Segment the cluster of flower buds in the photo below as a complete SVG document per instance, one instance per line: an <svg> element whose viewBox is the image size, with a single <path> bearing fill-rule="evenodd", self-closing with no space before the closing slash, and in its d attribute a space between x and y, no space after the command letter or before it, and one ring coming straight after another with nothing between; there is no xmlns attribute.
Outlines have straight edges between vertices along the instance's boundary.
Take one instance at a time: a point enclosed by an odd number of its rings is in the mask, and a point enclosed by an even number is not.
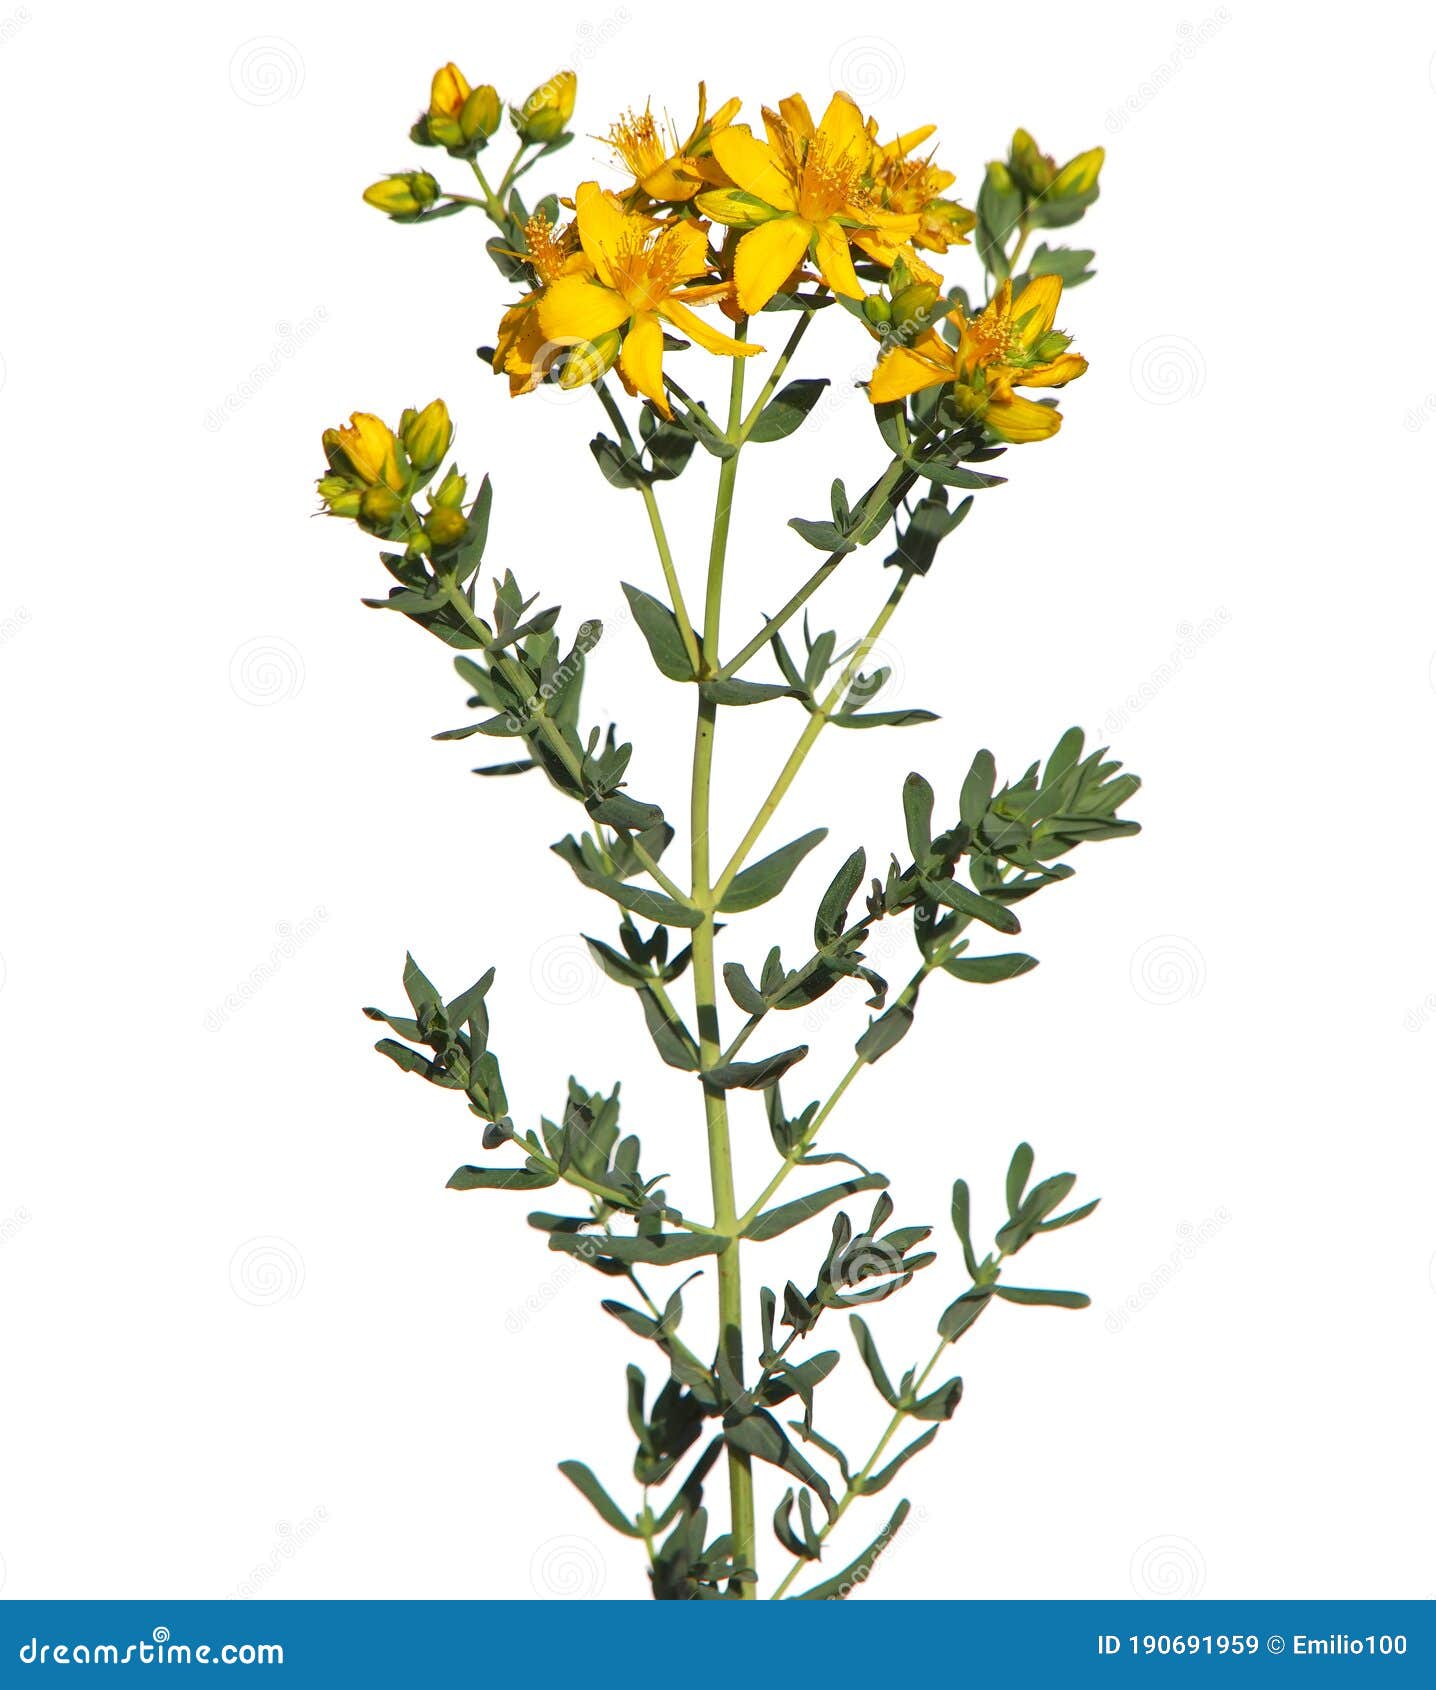
<svg viewBox="0 0 1436 1690"><path fill-rule="evenodd" d="M373 413L354 412L347 426L325 430L322 439L329 471L317 484L327 513L357 521L365 530L387 540L402 540L415 555L455 547L464 539L468 526L462 508L466 492L466 479L451 467L428 499L428 511L421 516L414 507L414 497L431 483L453 443L453 425L443 400L435 399L421 410L405 409L396 432Z"/></svg>

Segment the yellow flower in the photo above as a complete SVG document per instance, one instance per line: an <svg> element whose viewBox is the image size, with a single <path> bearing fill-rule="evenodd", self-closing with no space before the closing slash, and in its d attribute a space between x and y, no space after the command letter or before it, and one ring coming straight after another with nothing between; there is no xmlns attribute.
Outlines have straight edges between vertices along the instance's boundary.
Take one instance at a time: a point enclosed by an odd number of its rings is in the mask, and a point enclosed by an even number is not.
<svg viewBox="0 0 1436 1690"><path fill-rule="evenodd" d="M665 225L626 210L617 197L586 181L575 192L579 237L595 276L562 275L543 290L536 311L546 339L575 349L560 378L562 386L580 386L603 373L620 338L619 369L628 389L649 398L664 416L672 415L662 384L663 324L667 322L710 352L745 357L764 350L720 334L696 316L689 306L727 292L726 282L692 285L710 270L706 225L687 220Z"/></svg>
<svg viewBox="0 0 1436 1690"><path fill-rule="evenodd" d="M900 242L916 232L917 218L884 210L873 197L869 181L873 144L860 111L848 95L837 93L816 126L799 95L781 102L779 113L763 112L769 141L758 140L747 125L731 125L712 136L713 155L736 187L699 194L698 209L718 222L745 229L735 252L734 275L740 307L750 314L765 306L807 255L813 255L822 278L837 293L860 300L864 293L855 271L849 243L862 234L880 233Z"/></svg>
<svg viewBox="0 0 1436 1690"><path fill-rule="evenodd" d="M680 142L671 123L666 134L661 131L648 106L641 115L631 112L611 127L606 139L634 180L624 197L635 198L641 194L658 203L679 204L690 200L706 186L724 185L725 178L712 153L712 136L729 125L742 104L737 97L724 102L710 118L706 115L706 83L698 83L698 113L693 130L686 141Z"/></svg>
<svg viewBox="0 0 1436 1690"><path fill-rule="evenodd" d="M520 107L511 109L511 119L522 141L534 143L548 143L562 133L573 114L576 100L576 74L571 70L563 70L533 90Z"/></svg>
<svg viewBox="0 0 1436 1690"><path fill-rule="evenodd" d="M556 231L541 210L530 218L524 229L526 251L522 255L539 285L506 310L501 320L492 363L495 371L508 375L511 397L531 390L548 373L542 363L536 369L535 364L549 343L539 323L537 309L543 290L562 275L591 275L593 266L577 245L577 225L571 222Z"/></svg>
<svg viewBox="0 0 1436 1690"><path fill-rule="evenodd" d="M1087 360L1067 352L1068 338L1052 328L1062 289L1061 278L1047 274L1030 281L1014 302L1010 281L1004 281L985 310L970 321L959 308L948 315L958 332L958 344L952 346L934 328L909 347L895 346L882 355L868 387L872 403L886 403L935 386L950 385L955 406L963 418L982 421L992 433L1013 443L1047 438L1061 426L1058 410L1014 393L1014 387L1059 387L1085 373Z"/></svg>
<svg viewBox="0 0 1436 1690"><path fill-rule="evenodd" d="M396 493L403 493L407 484L407 476L401 465L399 445L394 432L378 417L369 413L352 413L349 426L324 431L322 441L331 470L338 476L350 476L365 487L384 486Z"/></svg>
<svg viewBox="0 0 1436 1690"><path fill-rule="evenodd" d="M927 126L897 137L875 149L873 169L874 193L884 208L902 214L914 214L918 221L912 244L927 250L945 253L952 244L967 244L967 233L976 225L976 214L944 195L956 180L952 173L935 165L929 157L914 157L914 150L934 133L935 126ZM864 250L874 250L863 240Z"/></svg>

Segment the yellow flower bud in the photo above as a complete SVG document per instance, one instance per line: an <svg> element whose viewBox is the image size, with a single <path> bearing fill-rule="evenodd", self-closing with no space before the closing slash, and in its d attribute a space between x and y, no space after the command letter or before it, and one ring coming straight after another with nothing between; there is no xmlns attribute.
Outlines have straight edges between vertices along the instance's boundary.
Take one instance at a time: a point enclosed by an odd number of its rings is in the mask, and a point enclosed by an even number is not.
<svg viewBox="0 0 1436 1690"><path fill-rule="evenodd" d="M456 509L461 508L467 489L466 478L456 470L451 469L445 476L437 488L430 496L432 504Z"/></svg>
<svg viewBox="0 0 1436 1690"><path fill-rule="evenodd" d="M502 103L496 89L491 85L481 85L471 91L464 103L459 119L460 127L466 142L478 137L486 140L494 134L500 122L502 114Z"/></svg>
<svg viewBox="0 0 1436 1690"><path fill-rule="evenodd" d="M362 193L365 202L392 216L412 215L434 203L440 192L439 183L428 172L411 172L392 175L373 184Z"/></svg>
<svg viewBox="0 0 1436 1690"><path fill-rule="evenodd" d="M425 531L434 546L442 549L459 544L468 532L468 522L462 512L446 505L435 505L425 518L424 527Z"/></svg>
<svg viewBox="0 0 1436 1690"><path fill-rule="evenodd" d="M393 433L379 417L369 413L353 413L348 427L325 430L322 438L327 459L334 474L354 476L367 487L381 483L397 493L405 489L407 477L399 462L398 444Z"/></svg>
<svg viewBox="0 0 1436 1690"><path fill-rule="evenodd" d="M611 368L618 354L622 342L619 330L612 330L591 341L579 341L564 350L561 356L550 360L549 367L557 369L559 386L566 391L597 381Z"/></svg>
<svg viewBox="0 0 1436 1690"><path fill-rule="evenodd" d="M573 70L563 70L534 89L520 107L510 109L512 121L521 139L527 142L544 143L554 140L563 131L574 111L577 79Z"/></svg>
<svg viewBox="0 0 1436 1690"><path fill-rule="evenodd" d="M387 486L377 485L366 489L361 500L359 519L363 526L378 534L388 536L404 509L404 501Z"/></svg>
<svg viewBox="0 0 1436 1690"><path fill-rule="evenodd" d="M347 477L338 475L327 475L317 482L319 494L329 513L340 517L355 518L359 515L363 490Z"/></svg>
<svg viewBox="0 0 1436 1690"><path fill-rule="evenodd" d="M999 161L993 161L988 164L986 173L989 184L996 193L1011 193L1015 186L1012 175L1005 164Z"/></svg>
<svg viewBox="0 0 1436 1690"><path fill-rule="evenodd" d="M1105 149L1098 147L1079 154L1059 170L1051 184L1050 195L1055 198L1080 195L1089 192L1096 187L1101 168L1105 158Z"/></svg>
<svg viewBox="0 0 1436 1690"><path fill-rule="evenodd" d="M888 301L877 295L870 295L865 297L862 308L864 318L871 326L880 327L890 322L892 311Z"/></svg>
<svg viewBox="0 0 1436 1690"><path fill-rule="evenodd" d="M408 408L403 414L400 426L400 439L415 471L421 475L431 474L440 464L448 450L453 436L453 428L445 403L437 398L419 412Z"/></svg>

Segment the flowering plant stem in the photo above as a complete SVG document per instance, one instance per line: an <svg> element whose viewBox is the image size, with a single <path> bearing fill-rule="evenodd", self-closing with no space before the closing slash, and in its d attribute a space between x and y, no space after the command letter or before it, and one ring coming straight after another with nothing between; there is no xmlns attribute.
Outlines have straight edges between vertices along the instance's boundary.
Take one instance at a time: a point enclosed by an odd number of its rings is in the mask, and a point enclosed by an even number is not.
<svg viewBox="0 0 1436 1690"><path fill-rule="evenodd" d="M536 1208L527 1218L556 1252L586 1264L635 1301L605 1298L601 1308L667 1364L656 1396L636 1364L625 1375L639 1504L623 1506L582 1460L558 1466L608 1526L643 1549L655 1598L752 1600L760 1594L759 1495L771 1472L785 1484L771 1529L792 1562L770 1594L786 1598L861 1500L882 1492L958 1410L962 1378L933 1383L941 1359L993 1302L1078 1310L1084 1294L1007 1284L1005 1266L1036 1238L1087 1218L1095 1202L1064 1210L1075 1174L1033 1179L1032 1147L1013 1150L992 1250L974 1247L967 1182L954 1180L949 1215L967 1278L945 1292L933 1356L890 1378L866 1317L937 1263L930 1224L889 1226L896 1206L864 1140L855 1155L819 1143L860 1075L901 1043L936 977L991 987L1037 966L1026 952L972 948L1022 930L1014 906L1072 875L1064 857L1081 844L1137 832L1118 812L1139 784L1071 728L1017 779L999 784L992 754L979 750L939 820L937 790L916 771L900 787L905 851L872 876L861 845L838 864L816 906L812 955L793 968L773 945L755 975L731 953L750 930L732 920L779 898L828 830L757 853L824 732L921 727L932 711L870 708L889 671L864 672L910 589L930 572L1009 445L1052 438L1062 419L1049 394L1087 369L1055 322L1064 282L1085 281L1090 252L1039 245L1014 277L1032 230L1070 226L1096 198L1099 149L1058 167L1020 130L969 212L948 194L954 178L918 148L926 128L884 143L847 95L836 94L819 122L796 94L764 114L766 142L700 88L698 121L687 140L663 136L649 109L610 132L630 179L621 193L589 180L528 210L514 185L569 140L577 79L562 71L509 109L519 145L493 188L478 159L503 118L499 93L445 65L411 138L470 164L480 195L446 194L428 171L395 174L365 190L366 201L407 225L478 210L496 226L486 252L519 291L485 354L515 399L550 385L594 388L607 428L590 446L605 481L640 497L658 568L622 590L664 689L689 689L694 711L686 873L666 856L678 830L627 782L633 745L581 719L581 684L603 625L584 620L565 649L559 606L539 606L507 568L494 577L492 609L478 603L494 494L445 464L454 432L443 400L404 413L396 430L369 412L325 433L324 507L397 548L381 556L396 585L372 606L400 613L449 647L477 718L437 738L507 742L511 754L476 773L509 776L537 770L583 814L584 831L551 847L585 887L618 909L617 943L584 936L606 978L635 997L655 1052L701 1099L711 1218L694 1220L645 1165L639 1137L619 1134L620 1097L569 1080L564 1108L536 1130L516 1123L489 1031L493 969L449 1000L406 958L407 1012L364 1011L391 1031L376 1047L404 1072L464 1097L499 1165L463 1165L448 1181L454 1191L568 1192L571 1214ZM863 392L884 451L860 498L832 479L828 515L788 524L822 559L725 662L722 617L739 477L811 418L831 379L789 375L821 315L863 336L875 359ZM781 1091L809 1044L749 1055L760 1030L860 985L869 1014L828 1094L792 1114ZM714 776L719 720L730 707L794 711L805 719L752 814L716 814ZM867 1459L853 1463L819 1420L816 1399L843 1357L808 1342L838 1311L885 1414ZM705 455L718 460L700 618L693 618L659 493ZM892 574L868 629L849 644L810 626L809 610L834 573L888 533ZM756 1249L822 1216L830 1231L812 1282L744 1286ZM735 1190L734 1144L745 1102L760 1101L778 1164L751 1202ZM841 1600L862 1584L909 1514L905 1499L855 1561L797 1594ZM975 237L989 297L979 310L928 262ZM727 411L720 421L664 364L728 359ZM711 1267L717 1289L712 1343L680 1335L688 1280ZM918 964L895 992L872 964L906 918ZM500 883L520 912L544 909L542 876L511 872ZM785 310L793 324L751 388L747 366ZM948 1064L969 1091L993 1082L976 1052ZM711 1532L706 1485L721 1459L726 1521ZM976 599L962 627L1010 636ZM662 1299L647 1288L650 1271L689 1273ZM934 1107L924 1095L904 1111L904 1126L921 1131ZM744 1018L726 1037L719 982ZM851 1200L873 1193L870 1218L853 1223ZM720 304L732 333L697 314ZM790 1195L804 1174L834 1181ZM925 1429L893 1454L908 1423Z"/></svg>

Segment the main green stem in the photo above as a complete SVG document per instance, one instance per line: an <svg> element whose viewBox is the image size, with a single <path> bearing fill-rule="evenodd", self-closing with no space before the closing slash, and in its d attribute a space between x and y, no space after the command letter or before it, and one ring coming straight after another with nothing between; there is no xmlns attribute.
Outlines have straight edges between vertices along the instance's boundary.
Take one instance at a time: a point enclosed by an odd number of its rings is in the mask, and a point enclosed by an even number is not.
<svg viewBox="0 0 1436 1690"><path fill-rule="evenodd" d="M742 1306L740 1249L726 1093L706 1077L718 1065L721 1047L714 949L716 899L713 894L709 839L711 784L718 704L700 695L696 722L691 785L691 841L692 901L703 911L692 941L695 1000L715 1230L730 1240L717 1257L719 1347L732 1377L743 1380ZM716 667L720 630L723 581L739 450L721 463L707 573L702 652L705 666ZM734 1563L740 1568L756 1569L755 1514L751 1456L730 1446L727 1450ZM733 359L727 434L735 440L742 426L744 359ZM756 1583L747 1580L737 1583L735 1593L742 1598L756 1598Z"/></svg>

